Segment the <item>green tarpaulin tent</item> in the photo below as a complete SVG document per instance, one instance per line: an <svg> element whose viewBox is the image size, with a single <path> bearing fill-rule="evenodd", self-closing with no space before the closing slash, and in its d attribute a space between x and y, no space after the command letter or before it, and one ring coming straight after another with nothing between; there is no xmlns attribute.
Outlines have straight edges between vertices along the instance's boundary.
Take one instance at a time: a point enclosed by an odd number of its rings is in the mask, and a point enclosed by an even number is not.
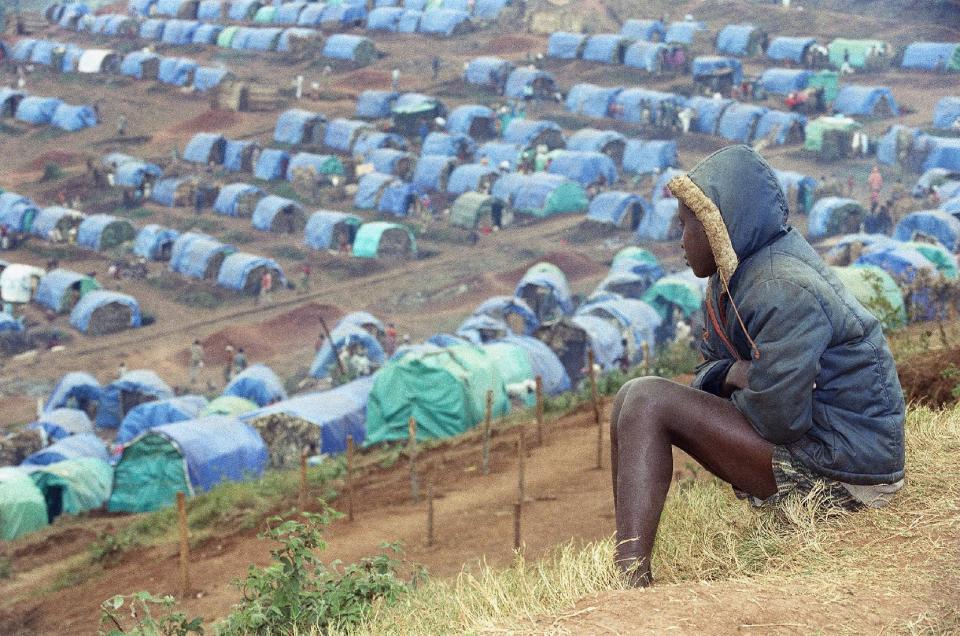
<svg viewBox="0 0 960 636"><path fill-rule="evenodd" d="M890 48L885 42L878 40L858 40L838 38L829 43L828 47L830 64L839 69L843 65L845 56L849 52L849 65L854 68L864 68L872 52L875 56L877 51L883 51L885 55L889 56Z"/></svg>
<svg viewBox="0 0 960 636"><path fill-rule="evenodd" d="M270 24L274 22L277 9L273 6L264 6L257 11L254 17L254 22L260 24Z"/></svg>
<svg viewBox="0 0 960 636"><path fill-rule="evenodd" d="M115 488L109 500L108 511L145 512L158 510L172 505L176 492L192 493L183 457L178 449L170 439L157 434L146 434L133 442L124 451L123 458L115 468L114 483L124 486Z"/></svg>
<svg viewBox="0 0 960 636"><path fill-rule="evenodd" d="M451 225L468 229L474 229L482 223L486 223L492 226L498 226L508 225L512 219L507 219L513 215L507 212L505 203L499 198L477 192L470 191L464 193L458 197L451 208L450 219Z"/></svg>
<svg viewBox="0 0 960 636"><path fill-rule="evenodd" d="M880 320L885 329L902 327L907 321L907 315L901 291L891 276L881 268L870 265L847 267L832 267L833 271L844 285L864 307Z"/></svg>
<svg viewBox="0 0 960 636"><path fill-rule="evenodd" d="M234 37L236 34L239 28L238 26L228 26L221 31L217 38L217 46L224 48L230 48Z"/></svg>
<svg viewBox="0 0 960 636"><path fill-rule="evenodd" d="M927 260L931 262L944 277L950 279L954 279L958 278L958 272L956 260L942 245L915 241L907 241L904 245L915 249L923 255Z"/></svg>
<svg viewBox="0 0 960 636"><path fill-rule="evenodd" d="M824 88L824 98L828 103L832 103L836 98L839 92L839 73L827 70L823 70L814 74L809 78L808 87L813 89Z"/></svg>
<svg viewBox="0 0 960 636"><path fill-rule="evenodd" d="M416 242L413 234L406 226L387 222L372 222L361 225L356 234L353 246L353 256L367 258L375 258L383 256L400 256L417 253Z"/></svg>
<svg viewBox="0 0 960 636"><path fill-rule="evenodd" d="M832 130L837 130L853 134L852 133L862 129L862 125L850 118L841 116L837 117L821 117L809 123L805 130L806 137L804 147L806 150L821 151L823 147L823 137L825 132Z"/></svg>
<svg viewBox="0 0 960 636"><path fill-rule="evenodd" d="M48 516L51 521L61 514L75 515L99 508L105 504L110 494L113 478L113 468L106 462L98 458L86 457L63 461L41 467L30 474L32 480L43 494L47 505Z"/></svg>
<svg viewBox="0 0 960 636"><path fill-rule="evenodd" d="M622 249L614 256L611 268L615 270L617 265L623 262L635 261L652 265L660 265L656 256L648 250L634 246L629 246Z"/></svg>
<svg viewBox="0 0 960 636"><path fill-rule="evenodd" d="M411 352L386 364L377 375L368 401L366 421L367 433L365 445L408 439L408 419L413 416L417 423L417 440L446 438L459 434L477 425L485 416L487 390L493 390L493 416L498 417L508 413L509 407L504 382L493 356L481 349L468 345L458 345L438 351Z"/></svg>
<svg viewBox="0 0 960 636"><path fill-rule="evenodd" d="M0 539L10 541L29 533L39 530L48 524L47 512L44 496L27 473L12 467L0 467Z"/></svg>
<svg viewBox="0 0 960 636"><path fill-rule="evenodd" d="M252 411L260 408L257 404L249 400L235 396L220 396L209 403L203 412L201 416L216 415L224 415L231 416L238 415Z"/></svg>
<svg viewBox="0 0 960 636"><path fill-rule="evenodd" d="M698 287L692 283L678 278L664 277L655 282L644 294L641 300L652 306L664 321L673 321L672 313L673 307L679 307L683 313L685 317L689 317L699 310L703 301L703 297Z"/></svg>

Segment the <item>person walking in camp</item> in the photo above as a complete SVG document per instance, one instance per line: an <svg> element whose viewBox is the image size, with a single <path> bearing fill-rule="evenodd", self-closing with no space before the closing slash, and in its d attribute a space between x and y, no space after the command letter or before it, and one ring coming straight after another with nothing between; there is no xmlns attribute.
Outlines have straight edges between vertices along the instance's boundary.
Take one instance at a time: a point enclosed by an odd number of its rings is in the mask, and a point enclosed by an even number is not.
<svg viewBox="0 0 960 636"><path fill-rule="evenodd" d="M269 269L266 269L260 279L258 299L258 304L263 303L265 304L270 302L273 283L273 278Z"/></svg>
<svg viewBox="0 0 960 636"><path fill-rule="evenodd" d="M121 360L120 364L118 365L117 372L117 378L119 379L123 378L123 376L127 374L128 370L127 366L125 361Z"/></svg>
<svg viewBox="0 0 960 636"><path fill-rule="evenodd" d="M400 72L399 68L394 67L391 72L391 92L395 93L399 92Z"/></svg>
<svg viewBox="0 0 960 636"><path fill-rule="evenodd" d="M226 359L225 365L223 369L223 376L225 385L229 383L233 376L233 363L235 351L232 345L229 344L225 346L224 352Z"/></svg>
<svg viewBox="0 0 960 636"><path fill-rule="evenodd" d="M201 215L203 210L205 197L205 188L198 185L195 189L193 195L194 210L196 215Z"/></svg>
<svg viewBox="0 0 960 636"><path fill-rule="evenodd" d="M438 81L441 64L440 57L435 55L431 61L432 81Z"/></svg>
<svg viewBox="0 0 960 636"><path fill-rule="evenodd" d="M312 270L310 264L305 262L301 266L301 281L299 287L300 293L306 293L310 288L310 281Z"/></svg>
<svg viewBox="0 0 960 636"><path fill-rule="evenodd" d="M668 186L678 201L684 254L696 277L709 278L704 300L705 332L700 347L704 358L690 387L652 376L625 383L614 400L611 424L612 480L617 531L615 562L632 586L652 584L651 558L657 527L673 475L672 446L682 449L756 506L777 506L790 497L807 497L823 508L851 511L885 505L903 485L905 404L894 361L878 320L859 304L798 231L787 225L788 212L782 192L770 166L746 145L726 147L702 160L690 173L673 178Z"/></svg>
<svg viewBox="0 0 960 636"><path fill-rule="evenodd" d="M395 352L397 347L397 341L398 333L394 323L389 321L385 330L384 350L388 358L392 356Z"/></svg>
<svg viewBox="0 0 960 636"><path fill-rule="evenodd" d="M120 114L117 123L117 137L125 137L127 130L127 118L124 114Z"/></svg>
<svg viewBox="0 0 960 636"><path fill-rule="evenodd" d="M239 347L233 357L232 362L232 378L246 369L248 365L247 359L243 347Z"/></svg>
<svg viewBox="0 0 960 636"><path fill-rule="evenodd" d="M194 340L190 347L189 366L189 383L191 387L194 387L198 381L200 372L204 365L203 350L202 346L199 340Z"/></svg>
<svg viewBox="0 0 960 636"><path fill-rule="evenodd" d="M880 194L883 187L883 178L877 165L874 165L867 180L870 190L871 204L875 205L879 203Z"/></svg>

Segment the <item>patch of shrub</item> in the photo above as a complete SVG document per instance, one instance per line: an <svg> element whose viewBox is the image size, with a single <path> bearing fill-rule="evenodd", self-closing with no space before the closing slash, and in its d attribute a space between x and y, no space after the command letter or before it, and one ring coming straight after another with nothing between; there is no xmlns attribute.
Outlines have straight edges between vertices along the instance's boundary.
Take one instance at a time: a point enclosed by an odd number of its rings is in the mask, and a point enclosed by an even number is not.
<svg viewBox="0 0 960 636"><path fill-rule="evenodd" d="M302 261L306 259L307 255L305 251L290 245L281 245L271 250L272 255L277 258L284 258L296 261Z"/></svg>
<svg viewBox="0 0 960 636"><path fill-rule="evenodd" d="M208 291L191 291L177 296L177 300L183 304L194 307L206 309L215 309L220 307L224 301L222 297Z"/></svg>
<svg viewBox="0 0 960 636"><path fill-rule="evenodd" d="M50 162L45 164L43 168L43 172L40 181L43 182L53 181L61 179L64 175L64 171L58 164Z"/></svg>
<svg viewBox="0 0 960 636"><path fill-rule="evenodd" d="M118 595L111 598L101 604L101 614L99 634L103 636L118 636L122 634L138 636L187 636L191 634L203 635L202 618L198 617L188 620L187 615L181 612L172 612L154 618L151 606L168 611L175 603L174 597L168 595L161 597L154 596L148 592L138 592L128 596ZM134 623L124 626L127 621L123 616L128 614ZM121 612L125 605L129 606L129 611Z"/></svg>
<svg viewBox="0 0 960 636"><path fill-rule="evenodd" d="M240 245L254 242L257 238L251 233L243 230L235 229L225 233L222 238L223 242L230 244Z"/></svg>

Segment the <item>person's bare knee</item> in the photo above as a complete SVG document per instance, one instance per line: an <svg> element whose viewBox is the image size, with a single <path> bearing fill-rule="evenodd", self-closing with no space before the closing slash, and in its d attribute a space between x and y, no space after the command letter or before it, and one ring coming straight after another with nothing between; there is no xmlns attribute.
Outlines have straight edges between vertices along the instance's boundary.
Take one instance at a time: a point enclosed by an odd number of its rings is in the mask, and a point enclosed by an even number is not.
<svg viewBox="0 0 960 636"><path fill-rule="evenodd" d="M659 377L650 376L636 379L625 385L621 391L625 390L624 397L619 416L616 423L617 433L621 435L640 426L647 428L659 426L660 416L669 402L664 398L669 395L672 382Z"/></svg>

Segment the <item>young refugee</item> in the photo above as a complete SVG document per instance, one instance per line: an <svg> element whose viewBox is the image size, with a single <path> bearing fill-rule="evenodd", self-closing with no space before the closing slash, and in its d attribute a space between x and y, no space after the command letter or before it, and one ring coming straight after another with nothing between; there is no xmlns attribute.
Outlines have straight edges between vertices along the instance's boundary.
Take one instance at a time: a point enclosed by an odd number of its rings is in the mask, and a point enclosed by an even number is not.
<svg viewBox="0 0 960 636"><path fill-rule="evenodd" d="M678 200L685 259L698 277L710 277L704 305L706 327L700 349L705 359L690 388L661 378L640 378L625 385L616 396L611 421L613 489L618 541L615 560L634 586L653 583L650 559L658 524L673 472L671 446L679 447L734 488L737 495L758 506L775 504L791 493L803 494L822 488L825 505L851 510L885 505L904 482L904 401L890 351L877 320L854 299L800 234L787 224L787 205L776 178L763 159L746 146L729 146L709 156L687 175L674 178L668 186Z"/></svg>

